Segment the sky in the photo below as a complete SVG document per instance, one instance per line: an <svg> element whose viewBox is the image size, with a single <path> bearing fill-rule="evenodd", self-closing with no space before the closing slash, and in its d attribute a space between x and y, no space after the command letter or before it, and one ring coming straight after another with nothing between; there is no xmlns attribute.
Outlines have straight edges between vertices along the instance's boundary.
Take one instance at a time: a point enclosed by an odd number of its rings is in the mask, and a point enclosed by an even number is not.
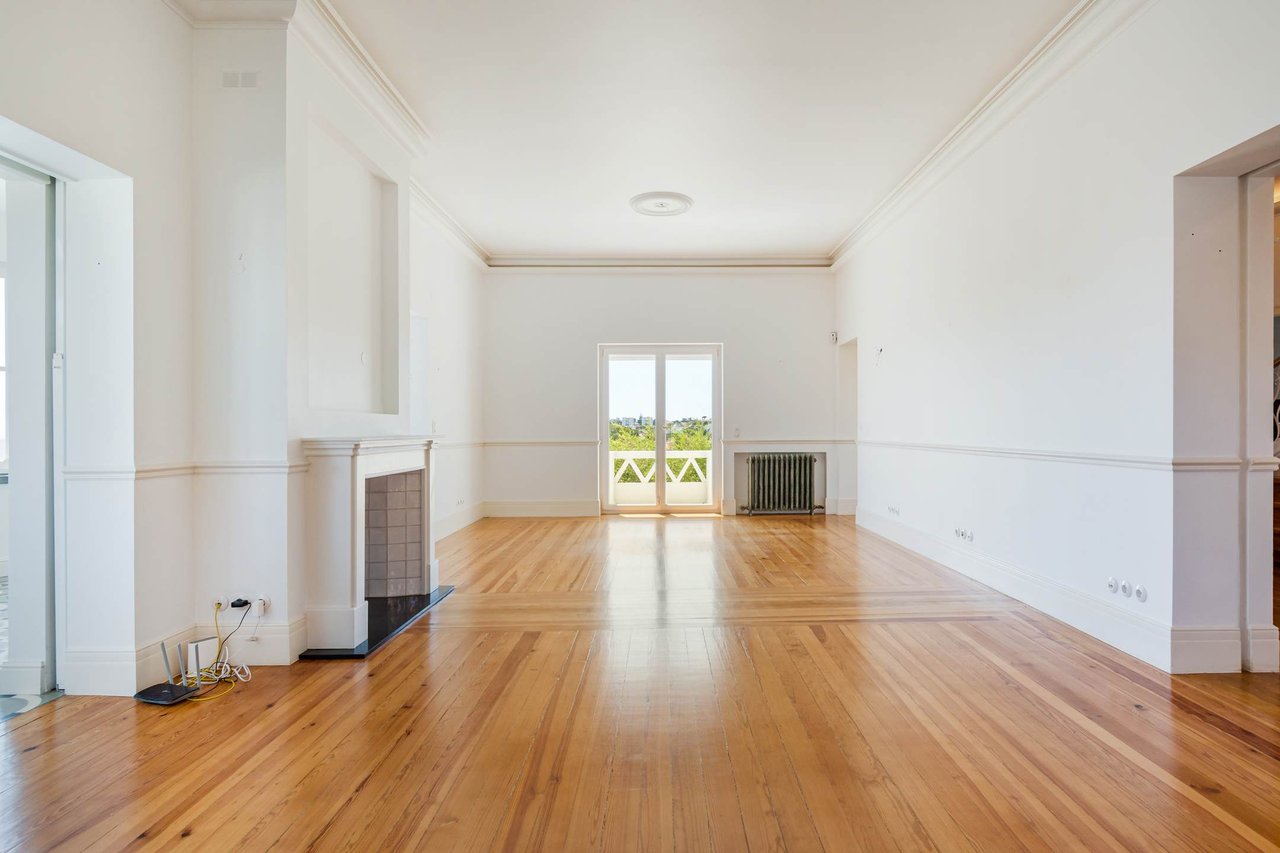
<svg viewBox="0 0 1280 853"><path fill-rule="evenodd" d="M667 356L666 361L667 420L674 420L710 416L712 412L712 359L708 356L683 357ZM656 417L655 390L654 358L619 358L615 356L609 359L609 417Z"/></svg>

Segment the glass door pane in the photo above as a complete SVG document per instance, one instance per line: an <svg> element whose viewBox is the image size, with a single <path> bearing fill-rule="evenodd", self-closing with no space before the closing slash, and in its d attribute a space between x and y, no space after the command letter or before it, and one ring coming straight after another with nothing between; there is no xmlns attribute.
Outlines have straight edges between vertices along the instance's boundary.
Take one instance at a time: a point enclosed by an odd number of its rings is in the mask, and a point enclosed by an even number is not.
<svg viewBox="0 0 1280 853"><path fill-rule="evenodd" d="M657 378L655 354L610 354L607 361L608 413L609 443L608 504L619 507L656 507L659 501L656 472Z"/></svg>
<svg viewBox="0 0 1280 853"><path fill-rule="evenodd" d="M668 354L665 358L665 405L663 414L665 438L666 504L670 506L706 506L712 502L712 416L714 399L713 380L713 356L709 353L693 354Z"/></svg>

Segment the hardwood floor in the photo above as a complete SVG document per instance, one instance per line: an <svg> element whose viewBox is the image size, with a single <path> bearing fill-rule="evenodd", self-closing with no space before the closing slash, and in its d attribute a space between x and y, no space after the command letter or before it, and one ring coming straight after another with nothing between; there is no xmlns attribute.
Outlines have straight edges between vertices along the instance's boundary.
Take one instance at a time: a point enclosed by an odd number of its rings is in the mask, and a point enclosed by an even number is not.
<svg viewBox="0 0 1280 853"><path fill-rule="evenodd" d="M0 725L0 839L8 850L190 847L211 850L891 850L1280 850L1280 679L1273 675L1169 677L1036 612L854 527L850 518L805 518L483 520L440 544L444 578L459 592L368 661L326 661L263 669L224 700L165 709L122 700L64 698Z"/></svg>

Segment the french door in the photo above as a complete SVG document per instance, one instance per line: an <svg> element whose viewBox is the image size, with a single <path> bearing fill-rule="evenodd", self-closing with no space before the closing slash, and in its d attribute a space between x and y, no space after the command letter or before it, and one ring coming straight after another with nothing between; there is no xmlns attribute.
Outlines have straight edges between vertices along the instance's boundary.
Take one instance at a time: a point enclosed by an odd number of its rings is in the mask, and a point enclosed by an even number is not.
<svg viewBox="0 0 1280 853"><path fill-rule="evenodd" d="M707 510L717 507L719 490L720 344L688 345L604 345L600 346L601 474L601 498L605 512Z"/></svg>

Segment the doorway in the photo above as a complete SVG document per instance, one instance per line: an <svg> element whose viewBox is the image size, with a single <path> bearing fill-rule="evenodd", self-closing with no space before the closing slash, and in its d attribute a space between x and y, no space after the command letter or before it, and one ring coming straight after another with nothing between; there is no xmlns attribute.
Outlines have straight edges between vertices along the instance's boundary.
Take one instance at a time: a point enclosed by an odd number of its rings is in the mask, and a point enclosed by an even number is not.
<svg viewBox="0 0 1280 853"><path fill-rule="evenodd" d="M0 156L0 670L16 671L43 657L50 641L46 592L52 583L51 412L50 360L53 322L52 259L53 243L54 183L47 175ZM37 695L51 685L51 679L30 679L23 683L6 678L0 685L0 693ZM4 702L0 717L12 711L12 702Z"/></svg>
<svg viewBox="0 0 1280 853"><path fill-rule="evenodd" d="M719 489L720 379L721 344L690 344L686 345L602 345L599 352L601 453L600 464L602 506L605 512L648 511L706 511L718 504Z"/></svg>

